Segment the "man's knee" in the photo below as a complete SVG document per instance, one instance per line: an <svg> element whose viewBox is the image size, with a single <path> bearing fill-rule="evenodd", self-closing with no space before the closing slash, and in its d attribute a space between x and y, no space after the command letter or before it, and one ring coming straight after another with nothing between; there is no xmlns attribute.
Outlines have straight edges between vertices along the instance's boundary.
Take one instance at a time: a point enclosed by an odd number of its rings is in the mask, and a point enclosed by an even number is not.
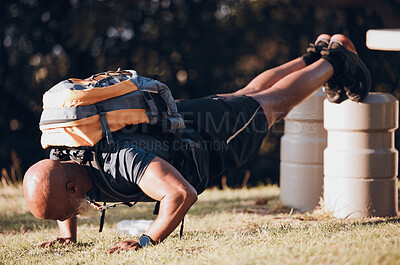
<svg viewBox="0 0 400 265"><path fill-rule="evenodd" d="M287 115L289 111L280 109L269 108L266 110L264 110L264 112L267 118L269 127L282 120Z"/></svg>
<svg viewBox="0 0 400 265"><path fill-rule="evenodd" d="M284 99L277 97L272 96L272 95L265 94L263 95L257 95L253 97L259 102L262 107L268 121L268 123L269 127L270 127L275 123L283 119L289 112L293 107L284 100Z"/></svg>

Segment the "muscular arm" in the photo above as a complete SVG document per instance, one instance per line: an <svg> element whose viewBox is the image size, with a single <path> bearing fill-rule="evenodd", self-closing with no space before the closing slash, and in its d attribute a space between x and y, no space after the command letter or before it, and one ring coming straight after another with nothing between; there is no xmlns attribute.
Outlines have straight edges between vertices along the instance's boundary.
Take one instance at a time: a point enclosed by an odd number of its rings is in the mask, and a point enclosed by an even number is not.
<svg viewBox="0 0 400 265"><path fill-rule="evenodd" d="M71 218L64 221L57 221L60 232L62 238L68 239L73 242L76 242L77 236L77 217L75 216Z"/></svg>
<svg viewBox="0 0 400 265"><path fill-rule="evenodd" d="M64 221L57 221L60 232L61 237L58 238L54 240L40 244L41 247L48 247L53 245L57 242L61 243L62 244L67 244L71 242L76 242L77 238L77 217L75 216L71 218Z"/></svg>
<svg viewBox="0 0 400 265"><path fill-rule="evenodd" d="M154 241L159 242L165 239L179 224L189 209L197 200L197 192L175 168L160 158L156 158L150 164L147 169L138 186L150 197L160 202L160 209L159 214L156 220L146 232Z"/></svg>
<svg viewBox="0 0 400 265"><path fill-rule="evenodd" d="M160 202L160 206L159 215L150 227L145 233L145 234L149 236L157 243L165 239L178 225L192 205L197 201L197 195L196 191L183 177L175 168L165 161L160 158L156 157L149 165L146 170L139 183L139 186L146 195ZM138 247L137 241L125 241L116 245L107 252L109 253L117 252L123 249L137 249Z"/></svg>

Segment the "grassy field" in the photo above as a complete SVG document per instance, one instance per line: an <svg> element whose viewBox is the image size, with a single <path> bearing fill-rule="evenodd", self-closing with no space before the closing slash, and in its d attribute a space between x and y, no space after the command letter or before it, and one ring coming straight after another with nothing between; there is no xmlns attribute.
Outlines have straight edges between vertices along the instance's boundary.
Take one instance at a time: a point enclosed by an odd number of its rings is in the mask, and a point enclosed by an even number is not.
<svg viewBox="0 0 400 265"><path fill-rule="evenodd" d="M159 245L134 252L126 252L110 255L103 252L119 241L132 238L119 234L115 226L121 219L154 219L152 212L154 204L145 203L139 204L133 208L118 207L107 212L104 232L98 233L99 214L95 211L92 218L79 221L78 234L78 243L66 246L57 246L50 248L41 248L37 246L41 242L51 240L58 236L56 222L37 219L29 213L23 197L22 189L20 185L16 188L10 187L0 188L0 264L159 264L400 264L400 218L373 218L358 220L345 220L333 218L328 214L318 210L311 213L301 214L282 207L279 201L279 189L274 186L235 190L207 190L186 217L184 235L180 240L178 234L178 229L165 241Z"/></svg>

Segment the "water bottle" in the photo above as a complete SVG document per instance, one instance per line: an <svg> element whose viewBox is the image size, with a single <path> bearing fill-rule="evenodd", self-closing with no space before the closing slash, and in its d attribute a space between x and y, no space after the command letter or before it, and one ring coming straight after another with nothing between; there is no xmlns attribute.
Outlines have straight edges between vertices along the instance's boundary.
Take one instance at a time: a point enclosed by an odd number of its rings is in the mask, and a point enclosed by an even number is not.
<svg viewBox="0 0 400 265"><path fill-rule="evenodd" d="M155 220L121 220L117 225L117 230L123 234L123 235L127 235L138 236L144 233L150 226L153 222Z"/></svg>

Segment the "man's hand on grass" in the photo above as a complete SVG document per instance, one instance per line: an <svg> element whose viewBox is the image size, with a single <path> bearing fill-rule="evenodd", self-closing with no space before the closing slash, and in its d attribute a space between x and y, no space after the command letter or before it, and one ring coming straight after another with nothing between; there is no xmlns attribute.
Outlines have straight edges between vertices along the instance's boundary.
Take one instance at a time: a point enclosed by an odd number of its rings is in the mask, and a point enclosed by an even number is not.
<svg viewBox="0 0 400 265"><path fill-rule="evenodd" d="M128 241L123 241L115 245L105 252L105 253L109 254L118 253L122 251L123 250L137 250L140 248L139 241L137 240L126 240Z"/></svg>
<svg viewBox="0 0 400 265"><path fill-rule="evenodd" d="M66 245L74 242L76 241L70 238L55 238L57 239L48 242L44 242L38 246L43 247L50 247L56 244L57 243L61 244L62 245Z"/></svg>

